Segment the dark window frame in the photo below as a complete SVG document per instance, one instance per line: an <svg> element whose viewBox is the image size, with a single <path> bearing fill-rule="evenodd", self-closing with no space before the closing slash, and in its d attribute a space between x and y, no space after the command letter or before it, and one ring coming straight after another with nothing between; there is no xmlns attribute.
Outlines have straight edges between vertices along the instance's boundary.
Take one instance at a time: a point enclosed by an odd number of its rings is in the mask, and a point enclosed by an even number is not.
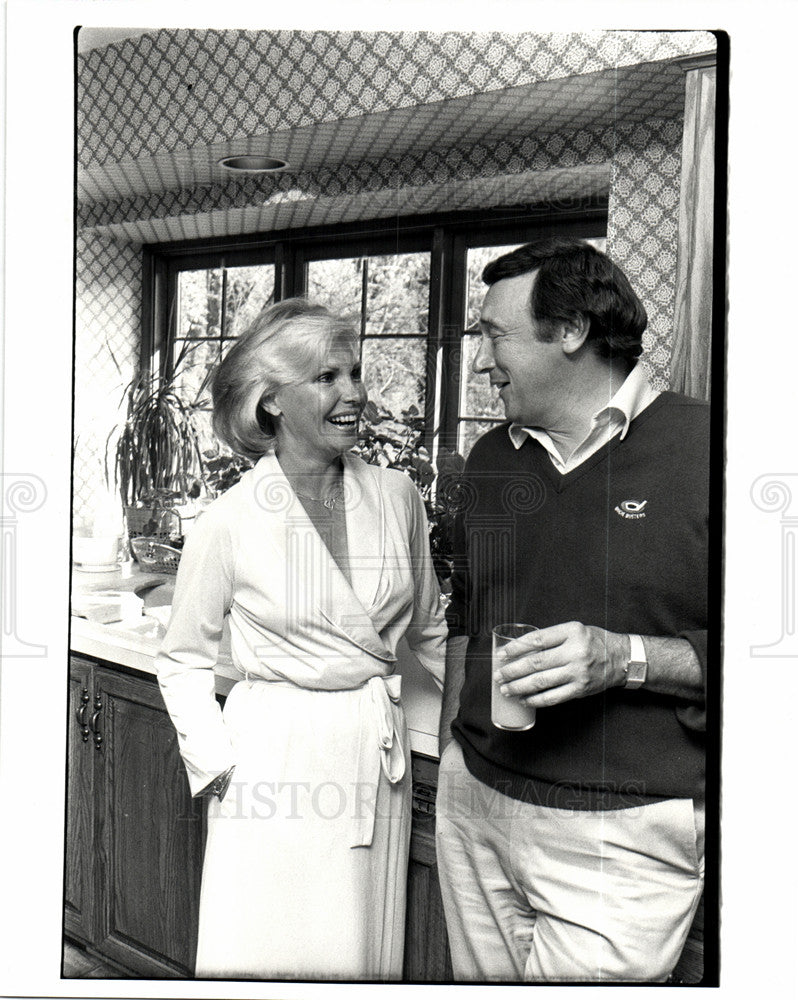
<svg viewBox="0 0 798 1000"><path fill-rule="evenodd" d="M304 293L306 264L314 260L426 251L431 253L429 326L427 335L425 432L424 443L428 448L456 448L460 397L459 357L466 316L466 254L470 247L522 243L539 236L556 235L586 238L607 236L607 199L595 199L558 209L549 206L502 209L403 217L228 237L143 245L142 253L143 272L141 370L152 371L156 354L162 375L167 373L171 362L169 346L175 339L174 299L178 272L187 269L264 264L275 265L275 300Z"/></svg>

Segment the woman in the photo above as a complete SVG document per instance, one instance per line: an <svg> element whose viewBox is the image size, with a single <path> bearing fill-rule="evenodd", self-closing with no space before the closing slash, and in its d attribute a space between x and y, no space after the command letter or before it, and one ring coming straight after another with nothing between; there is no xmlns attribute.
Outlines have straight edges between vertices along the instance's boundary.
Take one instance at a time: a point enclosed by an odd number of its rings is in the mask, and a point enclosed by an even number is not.
<svg viewBox="0 0 798 1000"><path fill-rule="evenodd" d="M258 460L255 468L208 508L187 540L177 579L171 619L157 662L161 690L174 723L192 792L209 797L196 976L302 979L397 979L401 974L409 829L410 754L395 667L397 644L402 635L441 687L445 628L428 545L428 530L423 505L412 483L401 473L369 466L350 454L367 396L360 377L359 344L353 330L322 307L294 298L267 308L221 363L213 379L214 429L235 451ZM229 620L233 663L242 672L221 713L214 696L214 667L225 618Z"/></svg>

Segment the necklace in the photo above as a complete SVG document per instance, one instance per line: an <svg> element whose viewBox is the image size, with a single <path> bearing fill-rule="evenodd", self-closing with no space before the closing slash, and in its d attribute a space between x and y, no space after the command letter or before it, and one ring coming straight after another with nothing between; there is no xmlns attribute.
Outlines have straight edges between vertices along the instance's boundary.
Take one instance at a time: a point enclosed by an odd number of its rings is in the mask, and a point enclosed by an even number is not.
<svg viewBox="0 0 798 1000"><path fill-rule="evenodd" d="M336 504L344 499L344 489L340 489L323 499L313 497L294 491L297 497L315 503L321 504L331 511L336 508Z"/></svg>

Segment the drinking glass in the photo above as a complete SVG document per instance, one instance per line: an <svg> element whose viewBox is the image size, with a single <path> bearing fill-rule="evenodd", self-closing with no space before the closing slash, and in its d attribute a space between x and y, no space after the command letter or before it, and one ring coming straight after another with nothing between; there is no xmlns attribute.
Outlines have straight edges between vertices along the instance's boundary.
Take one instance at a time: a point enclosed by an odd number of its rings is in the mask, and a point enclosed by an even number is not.
<svg viewBox="0 0 798 1000"><path fill-rule="evenodd" d="M498 728L511 731L524 731L534 727L536 716L536 709L526 704L517 696L504 696L500 690L500 684L495 680L493 675L496 669L505 662L497 658L498 651L509 642L538 629L536 626L519 623L506 623L495 626L492 631L491 722Z"/></svg>

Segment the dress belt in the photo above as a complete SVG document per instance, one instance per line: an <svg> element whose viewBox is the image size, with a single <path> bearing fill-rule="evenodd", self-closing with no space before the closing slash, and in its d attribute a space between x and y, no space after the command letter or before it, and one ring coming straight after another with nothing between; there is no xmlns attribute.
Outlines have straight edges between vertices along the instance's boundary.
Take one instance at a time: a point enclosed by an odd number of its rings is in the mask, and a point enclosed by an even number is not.
<svg viewBox="0 0 798 1000"><path fill-rule="evenodd" d="M376 812L376 798L381 770L392 785L400 782L406 771L405 750L402 742L403 716L400 704L401 675L394 674L387 676L374 676L365 683L361 703L360 738L357 756L355 779L355 834L351 847L370 846L373 840ZM377 753L374 746L374 722L376 721ZM370 726L369 714L373 721Z"/></svg>

